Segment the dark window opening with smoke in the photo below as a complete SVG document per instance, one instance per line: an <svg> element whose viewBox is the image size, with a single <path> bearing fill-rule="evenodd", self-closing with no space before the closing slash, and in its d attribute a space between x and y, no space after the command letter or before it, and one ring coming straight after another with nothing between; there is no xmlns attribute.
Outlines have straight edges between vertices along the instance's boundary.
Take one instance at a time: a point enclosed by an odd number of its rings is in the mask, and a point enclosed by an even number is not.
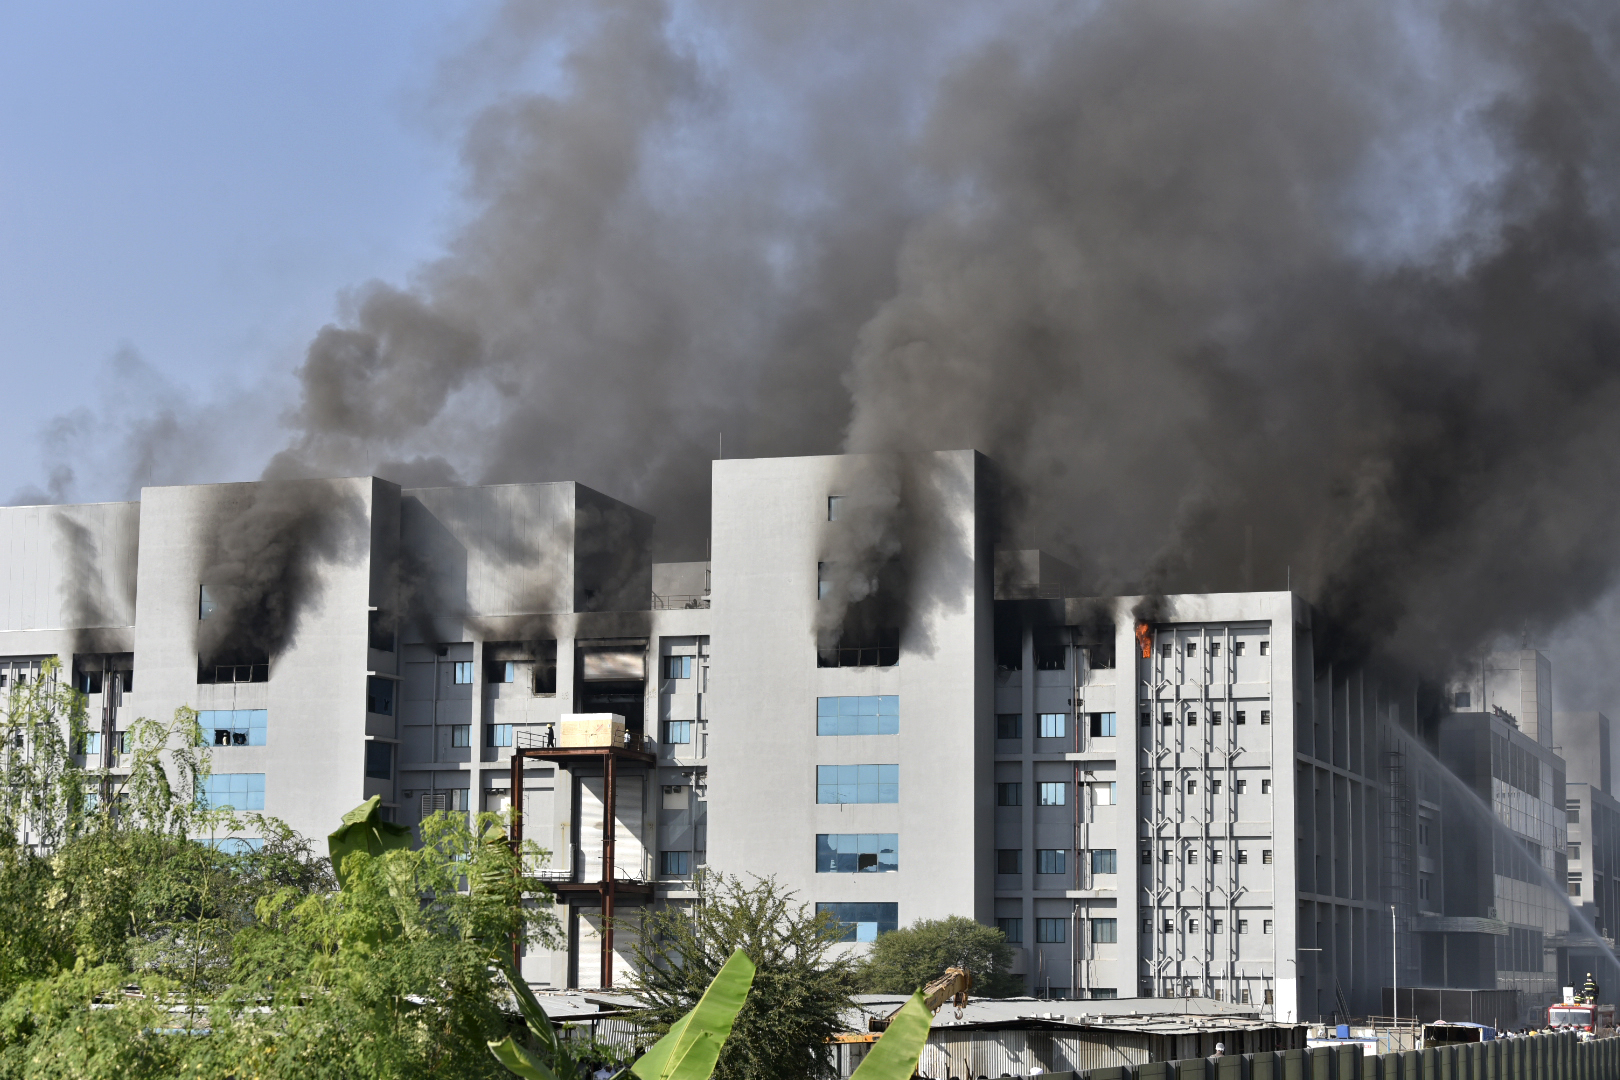
<svg viewBox="0 0 1620 1080"><path fill-rule="evenodd" d="M623 716L628 732L639 734L644 733L647 662L647 639L598 640L589 644L581 643L575 653L575 678L578 689L578 711L586 713L604 712Z"/></svg>
<svg viewBox="0 0 1620 1080"><path fill-rule="evenodd" d="M100 694L107 690L122 694L133 689L133 653L116 653L111 654L78 654L73 657L73 686L79 692L87 695ZM4 686L4 680L0 678L0 686Z"/></svg>
<svg viewBox="0 0 1620 1080"><path fill-rule="evenodd" d="M210 593L210 589L205 583L199 586L199 620L207 620L214 614L217 605Z"/></svg>
<svg viewBox="0 0 1620 1080"><path fill-rule="evenodd" d="M557 694L557 643L554 639L536 643L532 674L533 694L552 695Z"/></svg>
<svg viewBox="0 0 1620 1080"><path fill-rule="evenodd" d="M1093 669L1113 669L1116 665L1116 651L1111 628L1106 636L1094 641L1082 641L1081 648L1087 667Z"/></svg>
<svg viewBox="0 0 1620 1080"><path fill-rule="evenodd" d="M368 712L390 716L394 715L395 689L394 680L378 676L369 676L367 682L367 706Z"/></svg>
<svg viewBox="0 0 1620 1080"><path fill-rule="evenodd" d="M375 651L394 652L396 647L395 622L391 614L377 610L368 612L368 647Z"/></svg>
<svg viewBox="0 0 1620 1080"><path fill-rule="evenodd" d="M489 684L509 684L514 682L516 677L516 662L508 660L485 659L485 681Z"/></svg>
<svg viewBox="0 0 1620 1080"><path fill-rule="evenodd" d="M818 667L892 667L899 662L899 628L877 630L864 639L851 640L848 634L833 648L818 649Z"/></svg>
<svg viewBox="0 0 1620 1080"><path fill-rule="evenodd" d="M198 684L256 683L268 681L269 657L264 651L249 648L244 648L224 653L211 662L199 655Z"/></svg>
<svg viewBox="0 0 1620 1080"><path fill-rule="evenodd" d="M1063 628L1039 628L1034 633L1034 655L1036 670L1051 671L1064 670L1067 666L1067 648L1070 634Z"/></svg>
<svg viewBox="0 0 1620 1080"><path fill-rule="evenodd" d="M994 631L995 660L998 670L1009 672L1022 670L1022 626L1015 622L1008 623L998 622Z"/></svg>

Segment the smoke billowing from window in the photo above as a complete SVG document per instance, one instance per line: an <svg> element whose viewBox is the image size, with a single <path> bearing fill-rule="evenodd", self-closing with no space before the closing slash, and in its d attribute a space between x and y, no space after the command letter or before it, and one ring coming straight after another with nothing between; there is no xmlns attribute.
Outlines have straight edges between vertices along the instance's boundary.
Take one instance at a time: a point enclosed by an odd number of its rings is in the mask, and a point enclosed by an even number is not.
<svg viewBox="0 0 1620 1080"><path fill-rule="evenodd" d="M362 285L308 347L292 440L274 475L367 472L386 459L437 477L487 481L576 478L658 514L667 555L701 550L709 466L720 431L731 456L977 447L999 461L1010 496L1009 540L1040 544L1078 565L1096 592L1296 587L1326 610L1350 647L1381 639L1440 658L1501 633L1557 626L1615 582L1620 385L1615 158L1620 152L1619 10L1596 0L1341 4L1320 0L1105 0L1091 5L882 5L815 17L798 5L621 2L545 10L514 3L445 77L451 101L475 98L473 71L499 85L468 123L463 148L473 212L440 259L408 283ZM852 606L906 538L880 528L867 547L832 557Z"/></svg>

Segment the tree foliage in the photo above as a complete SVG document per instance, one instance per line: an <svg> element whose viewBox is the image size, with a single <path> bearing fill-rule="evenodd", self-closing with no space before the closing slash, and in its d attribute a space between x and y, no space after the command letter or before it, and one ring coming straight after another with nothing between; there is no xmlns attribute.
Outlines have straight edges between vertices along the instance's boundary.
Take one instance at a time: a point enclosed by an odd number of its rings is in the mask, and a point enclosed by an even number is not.
<svg viewBox="0 0 1620 1080"><path fill-rule="evenodd" d="M496 1077L503 1072L486 1047L513 1028L499 964L516 934L542 944L555 944L557 930L544 896L526 895L498 815L435 815L423 824L417 850L357 851L344 859L345 884L339 892L329 862L277 819L201 804L209 763L194 712L182 709L168 722L140 720L130 726L125 770L113 777L75 764L74 743L84 735L83 700L42 678L31 695L11 695L4 747L27 752L0 757L0 898L0 1077L263 1077Z"/></svg>
<svg viewBox="0 0 1620 1080"><path fill-rule="evenodd" d="M732 876L704 873L697 882L700 898L689 911L669 907L644 916L632 946L638 970L631 987L649 1006L640 1018L655 1030L666 1031L694 1006L734 950L741 949L757 967L752 988L715 1066L715 1080L793 1080L832 1076L835 1070L828 1038L844 1028L840 1016L851 1004L854 965L838 946L843 931L828 914L817 915L769 877L746 883Z"/></svg>
<svg viewBox="0 0 1620 1080"><path fill-rule="evenodd" d="M1007 974L1013 954L1001 931L960 915L937 920L919 920L911 925L880 935L857 971L861 990L871 993L911 993L943 975L948 967L963 967L974 977L973 993L989 996L1007 996L1022 992L1022 980Z"/></svg>

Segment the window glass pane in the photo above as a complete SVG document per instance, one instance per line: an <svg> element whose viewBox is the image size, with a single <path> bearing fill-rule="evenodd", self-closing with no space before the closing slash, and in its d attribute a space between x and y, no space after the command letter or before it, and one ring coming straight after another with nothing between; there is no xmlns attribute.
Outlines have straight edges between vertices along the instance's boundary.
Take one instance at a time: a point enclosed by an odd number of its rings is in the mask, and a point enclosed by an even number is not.
<svg viewBox="0 0 1620 1080"><path fill-rule="evenodd" d="M899 729L899 708L897 695L867 696L817 697L817 736L897 734Z"/></svg>
<svg viewBox="0 0 1620 1080"><path fill-rule="evenodd" d="M1091 919L1091 940L1095 943L1117 943L1117 919Z"/></svg>
<svg viewBox="0 0 1620 1080"><path fill-rule="evenodd" d="M1066 792L1067 784L1060 782L1041 782L1039 786L1039 805L1046 806L1061 806L1066 804Z"/></svg>
<svg viewBox="0 0 1620 1080"><path fill-rule="evenodd" d="M1065 738L1066 722L1066 714L1060 713L1045 713L1039 715L1039 738Z"/></svg>
<svg viewBox="0 0 1620 1080"><path fill-rule="evenodd" d="M897 870L897 834L818 834L816 838L816 873L830 873L887 872Z"/></svg>
<svg viewBox="0 0 1620 1080"><path fill-rule="evenodd" d="M1091 871L1095 874L1117 874L1117 851L1113 849L1096 849L1091 852Z"/></svg>
<svg viewBox="0 0 1620 1080"><path fill-rule="evenodd" d="M1001 918L996 921L1008 944L1022 944L1022 918Z"/></svg>
<svg viewBox="0 0 1620 1080"><path fill-rule="evenodd" d="M878 934L896 930L899 922L897 903L829 903L817 902L816 914L829 913L843 929L840 941L875 941Z"/></svg>

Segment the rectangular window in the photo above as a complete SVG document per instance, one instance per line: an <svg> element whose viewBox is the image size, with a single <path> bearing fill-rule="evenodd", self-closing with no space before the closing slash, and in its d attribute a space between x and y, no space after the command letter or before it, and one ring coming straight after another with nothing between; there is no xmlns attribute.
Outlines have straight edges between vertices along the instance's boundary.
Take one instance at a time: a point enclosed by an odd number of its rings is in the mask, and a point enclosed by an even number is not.
<svg viewBox="0 0 1620 1080"><path fill-rule="evenodd" d="M82 737L80 754L89 757L98 756L101 752L101 732L88 732Z"/></svg>
<svg viewBox="0 0 1620 1080"><path fill-rule="evenodd" d="M451 725L451 748L465 748L470 747L470 725Z"/></svg>
<svg viewBox="0 0 1620 1080"><path fill-rule="evenodd" d="M1067 784L1060 782L1041 782L1038 786L1038 806L1061 806L1066 805L1066 794Z"/></svg>
<svg viewBox="0 0 1620 1080"><path fill-rule="evenodd" d="M1189 865L1195 865L1198 861L1198 849L1194 847L1190 847L1186 849L1186 860Z"/></svg>
<svg viewBox="0 0 1620 1080"><path fill-rule="evenodd" d="M1037 873L1045 875L1061 875L1066 873L1066 851L1062 849L1037 849Z"/></svg>
<svg viewBox="0 0 1620 1080"><path fill-rule="evenodd" d="M1566 819L1568 824L1578 824L1581 822L1580 813L1580 803L1577 801L1568 801L1566 804Z"/></svg>
<svg viewBox="0 0 1620 1080"><path fill-rule="evenodd" d="M1166 779L1161 782L1161 788L1162 794L1168 797L1173 794L1173 781Z"/></svg>
<svg viewBox="0 0 1620 1080"><path fill-rule="evenodd" d="M212 597L208 586L204 584L199 586L199 620L206 620L212 616L218 606Z"/></svg>
<svg viewBox="0 0 1620 1080"><path fill-rule="evenodd" d="M997 924L1008 944L1022 944L1022 918L1001 918L997 920Z"/></svg>
<svg viewBox="0 0 1620 1080"><path fill-rule="evenodd" d="M1164 918L1162 922L1162 931L1167 934L1174 933L1176 928L1173 918Z"/></svg>
<svg viewBox="0 0 1620 1080"><path fill-rule="evenodd" d="M1092 987L1089 991L1090 998L1096 1000L1114 1000L1118 998L1118 988L1108 988Z"/></svg>
<svg viewBox="0 0 1620 1080"><path fill-rule="evenodd" d="M817 834L816 839L816 873L890 872L898 870L898 834Z"/></svg>
<svg viewBox="0 0 1620 1080"><path fill-rule="evenodd" d="M825 903L817 902L816 914L829 913L835 922L841 925L843 932L840 941L870 942L875 941L879 934L895 930L898 926L898 903Z"/></svg>
<svg viewBox="0 0 1620 1080"><path fill-rule="evenodd" d="M1581 895L1582 873L1578 872L1569 872L1567 876L1568 895L1578 897Z"/></svg>
<svg viewBox="0 0 1620 1080"><path fill-rule="evenodd" d="M1236 640L1233 644L1233 651L1234 655L1244 655L1246 650L1246 642L1242 640Z"/></svg>
<svg viewBox="0 0 1620 1080"><path fill-rule="evenodd" d="M1269 654L1269 646L1270 642L1267 640L1261 640L1259 643L1259 654L1264 656Z"/></svg>
<svg viewBox="0 0 1620 1080"><path fill-rule="evenodd" d="M1161 726L1171 726L1174 721L1173 712L1169 710L1164 710L1162 716L1162 722Z"/></svg>
<svg viewBox="0 0 1620 1080"><path fill-rule="evenodd" d="M664 876L671 876L684 877L690 873L690 851L662 851L660 855L660 874Z"/></svg>
<svg viewBox="0 0 1620 1080"><path fill-rule="evenodd" d="M996 718L997 730L997 739L1021 740L1021 714L1012 713L1010 714L997 714Z"/></svg>
<svg viewBox="0 0 1620 1080"><path fill-rule="evenodd" d="M1273 924L1272 920L1266 919L1268 920L1263 920L1263 926L1262 933L1268 935L1272 933L1272 928Z"/></svg>
<svg viewBox="0 0 1620 1080"><path fill-rule="evenodd" d="M1268 710L1262 710L1260 714L1260 723L1263 725L1267 725L1271 723L1271 712Z"/></svg>
<svg viewBox="0 0 1620 1080"><path fill-rule="evenodd" d="M365 773L368 778L389 779L392 775L393 745L387 742L369 741L366 744Z"/></svg>
<svg viewBox="0 0 1620 1080"><path fill-rule="evenodd" d="M1045 739L1066 737L1066 713L1043 713L1038 715L1039 729L1039 737Z"/></svg>
<svg viewBox="0 0 1620 1080"><path fill-rule="evenodd" d="M1223 863L1224 859L1224 853L1220 847L1215 847L1211 849L1210 856L1211 863L1218 865Z"/></svg>
<svg viewBox="0 0 1620 1080"><path fill-rule="evenodd" d="M1117 782L1093 782L1089 785L1092 793L1094 805L1115 805L1117 801Z"/></svg>
<svg viewBox="0 0 1620 1080"><path fill-rule="evenodd" d="M825 804L898 803L898 764L817 765L817 802Z"/></svg>
<svg viewBox="0 0 1620 1080"><path fill-rule="evenodd" d="M1210 713L1210 724L1216 726L1222 725L1223 721L1223 715L1220 709L1212 709Z"/></svg>
<svg viewBox="0 0 1620 1080"><path fill-rule="evenodd" d="M1581 860L1581 846L1577 843L1570 843L1568 846L1568 859L1576 861Z"/></svg>
<svg viewBox="0 0 1620 1080"><path fill-rule="evenodd" d="M1151 865L1152 861L1151 853L1151 849L1143 847L1140 851L1140 861L1142 865Z"/></svg>
<svg viewBox="0 0 1620 1080"><path fill-rule="evenodd" d="M1237 793L1242 794L1246 793L1247 780L1244 778L1238 778L1235 783Z"/></svg>
<svg viewBox="0 0 1620 1080"><path fill-rule="evenodd" d="M1234 724L1239 725L1246 725L1246 712L1242 710L1236 710L1234 713Z"/></svg>
<svg viewBox="0 0 1620 1080"><path fill-rule="evenodd" d="M490 747L512 747L513 725L509 724L489 725L487 732L487 740L486 745Z"/></svg>
<svg viewBox="0 0 1620 1080"><path fill-rule="evenodd" d="M691 743L691 732L692 722L688 720L672 720L664 722L664 743L669 744L678 744L685 745Z"/></svg>
<svg viewBox="0 0 1620 1080"><path fill-rule="evenodd" d="M1210 784L1210 790L1212 795L1220 795L1222 788L1222 781L1218 778L1212 778Z"/></svg>
<svg viewBox="0 0 1620 1080"><path fill-rule="evenodd" d="M1143 726L1151 726L1151 710L1147 709L1143 709L1140 714L1140 724Z"/></svg>
<svg viewBox="0 0 1620 1080"><path fill-rule="evenodd" d="M1117 735L1116 713L1110 712L1106 713L1092 713L1088 714L1090 733L1091 737L1113 737Z"/></svg>
<svg viewBox="0 0 1620 1080"><path fill-rule="evenodd" d="M496 684L514 683L515 679L515 662L496 659L485 659L485 683Z"/></svg>
<svg viewBox="0 0 1620 1080"><path fill-rule="evenodd" d="M1185 655L1190 657L1196 655L1197 649L1197 643L1194 641L1186 641Z"/></svg>
<svg viewBox="0 0 1620 1080"><path fill-rule="evenodd" d="M817 735L824 736L898 734L898 695L873 695L869 696L817 697Z"/></svg>
<svg viewBox="0 0 1620 1080"><path fill-rule="evenodd" d="M1270 794L1271 790L1271 783L1270 779L1264 778L1261 781L1261 794Z"/></svg>
<svg viewBox="0 0 1620 1080"><path fill-rule="evenodd" d="M1224 933L1224 921L1220 919L1211 919L1211 932L1218 935Z"/></svg>
<svg viewBox="0 0 1620 1080"><path fill-rule="evenodd" d="M1264 990L1264 1004L1269 1005L1274 1005L1274 990L1269 988Z"/></svg>
<svg viewBox="0 0 1620 1080"><path fill-rule="evenodd" d="M1092 849L1091 854L1091 873L1096 874L1117 874L1117 849Z"/></svg>
<svg viewBox="0 0 1620 1080"><path fill-rule="evenodd" d="M200 801L205 807L214 809L229 808L240 812L251 811L261 811L265 809L265 773L214 773L207 778L205 788Z"/></svg>
<svg viewBox="0 0 1620 1080"><path fill-rule="evenodd" d="M1091 941L1098 944L1105 943L1118 943L1117 919L1112 918L1100 919L1090 919L1091 931Z"/></svg>
<svg viewBox="0 0 1620 1080"><path fill-rule="evenodd" d="M1250 991L1246 989L1241 989L1239 992L1239 1002L1242 1004L1250 1004Z"/></svg>
<svg viewBox="0 0 1620 1080"><path fill-rule="evenodd" d="M1200 929L1200 925L1199 920L1195 918L1188 919L1187 929L1189 933L1198 933Z"/></svg>
<svg viewBox="0 0 1620 1080"><path fill-rule="evenodd" d="M692 672L693 656L670 656L664 658L664 678L670 680L688 680L692 678Z"/></svg>
<svg viewBox="0 0 1620 1080"><path fill-rule="evenodd" d="M455 684L462 685L470 685L473 681L473 663L469 661L459 661L454 663L453 679Z"/></svg>
<svg viewBox="0 0 1620 1080"><path fill-rule="evenodd" d="M1238 849L1237 854L1237 862L1240 864L1248 864L1248 854L1246 849Z"/></svg>
<svg viewBox="0 0 1620 1080"><path fill-rule="evenodd" d="M1263 849L1262 854L1262 864L1272 864L1272 849Z"/></svg>
<svg viewBox="0 0 1620 1080"><path fill-rule="evenodd" d="M824 600L830 595L832 584L828 575L828 565L823 562L817 562L817 600Z"/></svg>
<svg viewBox="0 0 1620 1080"><path fill-rule="evenodd" d="M207 737L211 737L213 746L265 746L267 737L267 710L206 710L198 712L198 722Z"/></svg>
<svg viewBox="0 0 1620 1080"><path fill-rule="evenodd" d="M1243 935L1249 933L1249 924L1247 919L1239 919L1237 922L1237 930L1238 934Z"/></svg>
<svg viewBox="0 0 1620 1080"><path fill-rule="evenodd" d="M367 710L372 713L390 716L394 715L395 687L393 680L377 676L367 676Z"/></svg>
<svg viewBox="0 0 1620 1080"><path fill-rule="evenodd" d="M1171 658L1173 646L1168 642L1160 644L1160 654L1161 658Z"/></svg>
<svg viewBox="0 0 1620 1080"><path fill-rule="evenodd" d="M1066 928L1067 920L1062 918L1037 918L1037 943L1062 943L1066 941Z"/></svg>
<svg viewBox="0 0 1620 1080"><path fill-rule="evenodd" d="M997 849L997 873L1004 875L1016 875L1021 874L1021 861L1022 849Z"/></svg>
<svg viewBox="0 0 1620 1080"><path fill-rule="evenodd" d="M844 504L847 497L835 495L827 497L827 521L834 521L840 520L842 513Z"/></svg>
<svg viewBox="0 0 1620 1080"><path fill-rule="evenodd" d="M1021 783L1015 782L997 783L997 806L1021 806Z"/></svg>
<svg viewBox="0 0 1620 1080"><path fill-rule="evenodd" d="M1212 658L1220 656L1221 646L1220 640L1212 640L1209 644L1208 649L1209 654Z"/></svg>
<svg viewBox="0 0 1620 1080"><path fill-rule="evenodd" d="M1188 778L1186 782L1186 794L1191 795L1195 795L1197 791L1197 780L1193 778Z"/></svg>

